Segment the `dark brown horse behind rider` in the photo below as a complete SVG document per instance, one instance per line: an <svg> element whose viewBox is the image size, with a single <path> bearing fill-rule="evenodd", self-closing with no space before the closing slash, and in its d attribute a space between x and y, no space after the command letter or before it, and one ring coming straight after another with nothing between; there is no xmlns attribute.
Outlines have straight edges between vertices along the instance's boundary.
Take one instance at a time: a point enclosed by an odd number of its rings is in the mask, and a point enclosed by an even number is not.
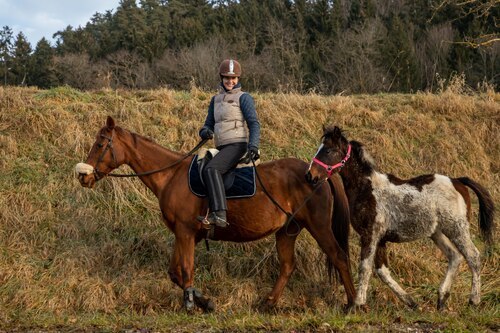
<svg viewBox="0 0 500 333"><path fill-rule="evenodd" d="M197 220L197 216L204 214L207 208L207 200L196 196L190 191L188 184L188 170L192 157L184 159L182 154L168 150L141 136L116 126L112 118L108 117L105 127L99 130L84 167L79 170L79 181L83 187L93 187L95 182L109 174L112 170L126 163L138 174L172 165L160 172L139 176L145 185L157 196L165 223L175 236L175 246L169 268L169 274L172 281L184 290L184 304L189 311L196 305L206 311L213 310L214 304L194 288L194 258L195 244L204 238L207 232ZM294 218L300 227L308 230L328 257L338 271L346 291L348 306L353 304L355 293L348 261L349 211L347 199L340 180L334 176L328 186L325 182L315 191L303 178L308 167L306 163L296 159L289 158L261 164L257 169L268 192L286 211L297 212ZM294 268L294 247L298 231L292 235L286 232L287 215L276 206L262 190L262 186L258 182L256 195L248 199L228 200L228 215L229 227L222 229L216 229L213 239L237 242L253 241L275 233L280 269L279 276L272 290L265 300L265 305L274 306L279 298ZM307 197L311 198L299 209Z"/></svg>

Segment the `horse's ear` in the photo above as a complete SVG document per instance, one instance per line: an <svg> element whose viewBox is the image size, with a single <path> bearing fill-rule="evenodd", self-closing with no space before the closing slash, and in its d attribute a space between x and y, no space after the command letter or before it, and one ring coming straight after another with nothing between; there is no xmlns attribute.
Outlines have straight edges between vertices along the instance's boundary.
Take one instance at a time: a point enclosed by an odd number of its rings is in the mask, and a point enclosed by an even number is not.
<svg viewBox="0 0 500 333"><path fill-rule="evenodd" d="M115 123L114 119L110 116L107 117L106 125L109 130L110 130L114 129L115 125Z"/></svg>
<svg viewBox="0 0 500 333"><path fill-rule="evenodd" d="M337 126L335 126L334 129L333 133L335 134L333 135L340 136L341 136L342 132L342 130Z"/></svg>

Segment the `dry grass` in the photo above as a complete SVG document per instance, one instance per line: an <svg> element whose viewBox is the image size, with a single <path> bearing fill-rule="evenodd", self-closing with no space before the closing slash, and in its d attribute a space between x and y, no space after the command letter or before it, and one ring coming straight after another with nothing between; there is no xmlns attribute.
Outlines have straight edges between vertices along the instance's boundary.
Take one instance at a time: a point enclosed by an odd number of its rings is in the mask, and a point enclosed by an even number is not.
<svg viewBox="0 0 500 333"><path fill-rule="evenodd" d="M389 246L393 273L421 304L421 311L409 312L378 279L372 279L369 298L370 313L344 316L341 310L344 296L342 288L332 288L327 279L323 256L310 236L304 232L299 238L297 249L298 265L275 314L262 314L255 309L258 300L270 290L277 275L278 265L272 238L249 244L212 243L210 253L200 244L197 249L196 285L213 298L219 308L216 314L187 318L181 307L181 291L169 281L166 272L174 238L162 223L156 200L137 179L106 179L91 191L81 188L73 172L74 165L84 159L96 132L110 114L124 127L152 138L172 150L187 151L198 142L197 132L204 118L211 94L194 88L186 93L164 89L152 91L110 91L81 92L64 87L45 91L26 88L0 88L0 328L22 330L36 327L48 330L117 330L148 327L160 331L226 330L231 331L297 331L369 330L427 329L475 331L493 331L499 328L499 293L500 287L498 246L483 265L483 302L478 309L466 308L471 276L464 263L457 277L447 311L441 315L434 310L438 285L446 267L445 259L429 241ZM278 94L254 94L262 126L262 153L267 160L293 156L306 160L317 150L322 124L337 124L347 130L349 137L365 143L381 170L405 177L432 172L475 178L489 189L498 208L500 201L500 95L490 90L473 95L456 84L436 94L337 96ZM472 229L478 248L483 249L477 230L477 206L476 202ZM357 236L353 234L353 268L358 258Z"/></svg>

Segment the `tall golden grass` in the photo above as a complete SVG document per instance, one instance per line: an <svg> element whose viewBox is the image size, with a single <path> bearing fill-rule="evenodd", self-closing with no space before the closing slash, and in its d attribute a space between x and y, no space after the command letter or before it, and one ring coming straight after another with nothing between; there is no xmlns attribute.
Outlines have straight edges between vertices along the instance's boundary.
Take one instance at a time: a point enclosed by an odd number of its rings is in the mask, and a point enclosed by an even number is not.
<svg viewBox="0 0 500 333"><path fill-rule="evenodd" d="M47 327L105 327L118 330L122 325L147 325L161 329L182 323L181 291L170 282L166 273L172 249L173 236L162 223L156 199L138 179L104 179L92 190L81 189L73 170L74 164L84 160L97 131L103 125L107 115L112 115L120 126L151 138L169 149L186 152L198 142L198 129L202 125L212 93L198 90L111 91L82 92L65 87L43 90L30 88L0 87L0 326L6 328ZM286 94L254 94L262 127L261 150L264 161L293 156L308 161L318 146L323 124L336 124L346 130L349 137L365 144L381 170L406 178L426 173L441 173L455 177L468 176L488 187L498 208L500 201L500 95L490 89L477 93L468 92L459 81L436 94L333 96ZM252 312L258 300L272 288L278 269L273 237L249 244L211 243L210 253L200 244L197 248L195 285L216 301L219 310L214 316L198 321L194 328L199 330L211 325L223 329L253 330L286 329L296 326L328 331L331 327L346 328L346 322L316 322L314 318L333 310L333 317L344 318L341 309L344 297L342 288L331 288L324 266L324 257L312 238L305 231L299 238L297 249L297 268L278 306L282 312L271 319ZM433 313L439 284L446 268L445 259L429 240L389 246L393 273L415 297L424 313ZM483 263L483 302L477 312L463 310L468 299L471 274L463 263L454 285L447 315L438 319L444 327L487 330L498 328L500 278L498 252L497 248ZM406 309L376 277L371 283L369 298L371 325L389 325ZM352 232L352 266L356 272L359 249L357 236ZM477 230L477 204L474 200L473 236L479 248L484 249ZM166 314L173 317L155 321L150 319ZM411 323L414 314L398 320ZM364 317L355 317L350 320L358 325ZM240 314L231 319L226 318L233 313ZM447 316L457 320L452 325Z"/></svg>

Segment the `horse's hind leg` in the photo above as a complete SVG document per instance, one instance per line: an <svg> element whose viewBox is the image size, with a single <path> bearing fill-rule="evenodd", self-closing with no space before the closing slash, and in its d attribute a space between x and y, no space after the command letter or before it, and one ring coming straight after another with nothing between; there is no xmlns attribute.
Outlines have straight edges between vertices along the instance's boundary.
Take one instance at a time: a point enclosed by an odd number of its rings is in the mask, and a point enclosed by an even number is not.
<svg viewBox="0 0 500 333"><path fill-rule="evenodd" d="M480 302L480 291L481 287L480 274L481 264L480 253L473 243L470 237L467 221L465 220L466 223L462 224L457 224L453 234L445 234L455 246L460 253L465 257L472 274L472 282L471 293L469 301L470 305L478 305Z"/></svg>
<svg viewBox="0 0 500 333"><path fill-rule="evenodd" d="M431 238L438 247L447 258L448 260L448 265L446 274L444 279L439 288L438 296L437 309L442 310L445 306L445 304L450 294L450 291L454 277L456 273L460 263L462 261L462 257L450 241L441 231L438 231L432 235Z"/></svg>
<svg viewBox="0 0 500 333"><path fill-rule="evenodd" d="M386 249L386 244L379 244L376 251L375 261L375 265L376 271L379 277L384 283L388 285L391 290L397 295L400 300L413 309L417 308L417 304L409 295L392 277L390 271L388 267L388 263Z"/></svg>
<svg viewBox="0 0 500 333"><path fill-rule="evenodd" d="M345 289L348 303L347 306L350 307L354 304L354 300L356 296L356 291L352 280L349 263L348 256L340 246L335 238L331 229L327 228L320 228L319 225L314 222L308 225L308 230L315 239L321 248L329 258L338 271Z"/></svg>
<svg viewBox="0 0 500 333"><path fill-rule="evenodd" d="M272 290L265 300L265 305L270 307L274 306L280 297L295 267L294 249L297 235L286 235L286 228L281 228L276 234L276 245L280 266L280 271L279 276Z"/></svg>

